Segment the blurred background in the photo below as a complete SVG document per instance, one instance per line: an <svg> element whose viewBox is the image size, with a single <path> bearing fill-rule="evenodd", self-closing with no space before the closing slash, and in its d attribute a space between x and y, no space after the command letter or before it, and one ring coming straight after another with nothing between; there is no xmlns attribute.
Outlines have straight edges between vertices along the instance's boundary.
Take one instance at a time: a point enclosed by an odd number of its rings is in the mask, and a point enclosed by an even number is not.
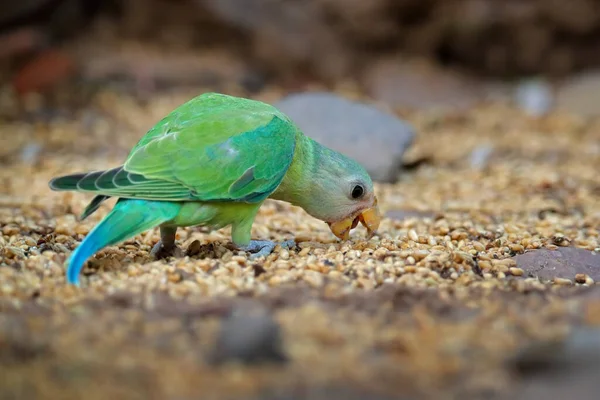
<svg viewBox="0 0 600 400"><path fill-rule="evenodd" d="M600 62L600 0L420 0L165 0L22 0L0 4L0 76L2 83L20 96L33 92L46 92L59 83L76 82L79 87L112 85L142 93L192 85L207 86L214 90L226 91L235 85L252 94L274 84L286 90L302 90L316 82L326 85L343 85L397 108L443 107L459 110L485 99L515 100L537 114L555 106L584 113L595 113L594 97L600 87L600 73L596 72ZM542 77L531 84L522 85L521 79Z"/></svg>
<svg viewBox="0 0 600 400"><path fill-rule="evenodd" d="M597 399L600 388L599 328L569 337L563 350L551 343L577 324L600 326L600 139L600 0L0 0L0 398L5 399L319 399L482 399ZM177 106L207 90L253 98L275 104L315 140L361 161L373 178L384 219L380 236L364 242L364 230L356 229L353 243L336 242L325 224L288 205L274 202L263 205L253 228L254 238L275 240L297 238L299 249L278 253L261 264L233 261L227 230L179 229L178 240L191 258L154 263L148 252L159 239L157 229L97 253L83 272L86 284L81 290L64 285L64 260L114 203L107 202L85 222L78 219L93 194L50 191L47 181L56 175L117 167L144 133ZM256 357L247 367L214 368L209 357L216 348L225 361ZM265 307L267 316L227 320L248 305ZM286 363L256 367L261 357Z"/></svg>

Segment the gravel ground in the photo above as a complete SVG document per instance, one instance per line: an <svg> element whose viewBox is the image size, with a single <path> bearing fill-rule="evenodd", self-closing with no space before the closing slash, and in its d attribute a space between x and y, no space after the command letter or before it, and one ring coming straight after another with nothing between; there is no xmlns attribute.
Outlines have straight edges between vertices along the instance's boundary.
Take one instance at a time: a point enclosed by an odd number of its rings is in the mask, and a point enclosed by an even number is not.
<svg viewBox="0 0 600 400"><path fill-rule="evenodd" d="M178 242L187 252L185 257L152 262L148 253L158 238L157 229L98 252L83 271L81 289L65 285L63 264L67 256L115 202L111 201L83 223L77 220L91 195L50 192L46 182L57 174L117 166L146 129L195 92L157 96L142 104L129 97L106 92L93 97L90 106L49 119L35 112L25 120L0 121L0 184L0 397L4 399L111 399L316 399L515 398L528 375L517 367L519 354L534 343L554 343L578 325L600 325L600 290L589 275L545 281L527 275L513 257L530 250L568 246L592 250L600 248L600 153L597 121L558 113L536 120L501 105L482 106L459 116L422 113L403 115L417 129L417 140L406 161L410 166L396 184L376 185L380 204L386 215L378 235L366 242L364 229L357 229L347 243L336 242L325 224L286 204L268 201L254 224L254 238L281 240L295 237L299 246L291 251L278 249L262 263L229 249L229 229L209 232L201 228L179 229ZM268 92L257 97L274 102L280 93ZM16 108L7 97L3 110ZM39 107L33 101L24 108L35 111Z"/></svg>

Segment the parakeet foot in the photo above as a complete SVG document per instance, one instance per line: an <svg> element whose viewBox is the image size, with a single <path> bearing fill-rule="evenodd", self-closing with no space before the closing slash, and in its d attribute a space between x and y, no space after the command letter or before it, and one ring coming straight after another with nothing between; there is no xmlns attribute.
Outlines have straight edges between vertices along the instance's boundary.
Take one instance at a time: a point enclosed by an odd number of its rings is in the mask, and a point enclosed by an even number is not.
<svg viewBox="0 0 600 400"><path fill-rule="evenodd" d="M161 259L173 256L181 256L182 252L180 248L173 243L169 247L163 244L162 240L159 240L156 244L152 249L150 253L153 258L157 259Z"/></svg>
<svg viewBox="0 0 600 400"><path fill-rule="evenodd" d="M160 259L172 256L180 257L184 253L175 245L176 233L177 227L165 226L160 226L160 234L161 238L156 245L152 249L150 254L156 259Z"/></svg>
<svg viewBox="0 0 600 400"><path fill-rule="evenodd" d="M246 251L252 253L249 258L254 259L261 257L265 257L272 253L272 252L278 243L273 241L265 240L253 240L246 246L240 246L240 250ZM295 240L288 240L283 242L279 243L282 248L289 249L295 246Z"/></svg>

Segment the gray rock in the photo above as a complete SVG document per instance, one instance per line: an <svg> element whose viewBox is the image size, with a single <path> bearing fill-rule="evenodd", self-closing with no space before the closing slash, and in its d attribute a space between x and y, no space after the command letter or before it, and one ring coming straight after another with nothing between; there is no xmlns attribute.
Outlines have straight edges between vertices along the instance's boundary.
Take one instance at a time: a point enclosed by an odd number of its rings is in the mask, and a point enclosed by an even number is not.
<svg viewBox="0 0 600 400"><path fill-rule="evenodd" d="M600 115L600 108L599 104L600 96L600 70L593 70L569 77L558 89L556 102L559 109L581 115L586 116L595 116Z"/></svg>
<svg viewBox="0 0 600 400"><path fill-rule="evenodd" d="M26 164L35 164L39 159L40 154L42 150L42 146L37 142L33 142L26 145L21 151L21 161Z"/></svg>
<svg viewBox="0 0 600 400"><path fill-rule="evenodd" d="M290 117L306 134L322 144L354 159L360 163L367 169L373 180L384 182L394 182L397 178L402 162L403 155L413 142L415 134L411 126L393 115L384 112L371 105L351 101L330 93L321 92L319 93L311 92L291 95L278 102L275 106Z"/></svg>
<svg viewBox="0 0 600 400"><path fill-rule="evenodd" d="M529 115L537 117L547 114L551 109L553 105L553 90L549 83L542 79L533 79L529 80L525 80L518 85L515 92L515 101L519 107Z"/></svg>
<svg viewBox="0 0 600 400"><path fill-rule="evenodd" d="M571 331L569 335L563 340L557 341L537 342L529 345L521 349L514 360L516 368L523 373L534 372L551 368L586 368L592 365L600 366L600 329L592 327L577 327Z"/></svg>
<svg viewBox="0 0 600 400"><path fill-rule="evenodd" d="M263 362L281 362L288 361L283 349L280 327L267 311L261 308L239 307L229 317L222 322L220 331L212 358L212 362L219 363L236 360L249 364Z"/></svg>
<svg viewBox="0 0 600 400"><path fill-rule="evenodd" d="M570 247L560 247L556 250L540 249L527 252L514 257L518 267L522 268L527 275L539 277L544 280L550 280L556 277L559 278L574 279L577 274L586 274L596 281L600 281L600 254L585 249Z"/></svg>
<svg viewBox="0 0 600 400"><path fill-rule="evenodd" d="M469 160L471 168L480 170L487 167L492 156L495 150L493 146L489 144L485 144L475 147L469 156Z"/></svg>
<svg viewBox="0 0 600 400"><path fill-rule="evenodd" d="M577 327L562 341L557 341L534 343L523 348L516 356L513 361L514 368L519 374L522 382L519 388L517 399L530 400L543 400L572 398L581 399L596 399L600 388L600 382L598 378L600 374L600 329L591 327Z"/></svg>

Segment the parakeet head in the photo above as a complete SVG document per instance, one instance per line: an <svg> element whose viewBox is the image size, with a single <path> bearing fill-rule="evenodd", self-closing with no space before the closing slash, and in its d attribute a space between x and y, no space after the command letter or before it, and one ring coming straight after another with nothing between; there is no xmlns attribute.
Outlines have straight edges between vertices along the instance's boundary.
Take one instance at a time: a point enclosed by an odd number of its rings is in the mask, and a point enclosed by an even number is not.
<svg viewBox="0 0 600 400"><path fill-rule="evenodd" d="M381 219L372 180L364 167L354 160L318 144L314 153L314 159L312 175L312 184L309 188L310 193L302 207L311 215L326 222L334 235L343 240L347 240L351 230L355 228L359 222L366 227L371 237L378 228Z"/></svg>

